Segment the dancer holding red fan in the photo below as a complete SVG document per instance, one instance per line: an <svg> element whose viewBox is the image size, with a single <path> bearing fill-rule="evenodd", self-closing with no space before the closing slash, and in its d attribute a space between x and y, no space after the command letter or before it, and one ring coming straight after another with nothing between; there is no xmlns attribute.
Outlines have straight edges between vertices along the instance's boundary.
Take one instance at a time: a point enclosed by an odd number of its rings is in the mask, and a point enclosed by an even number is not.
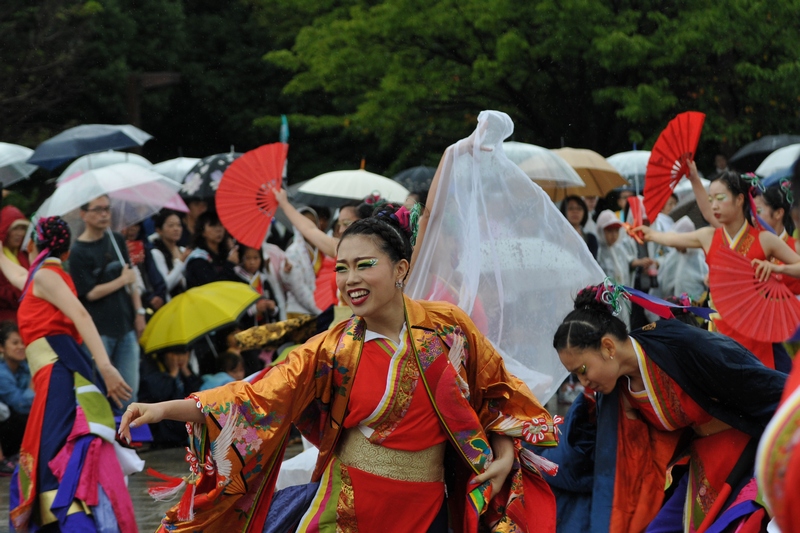
<svg viewBox="0 0 800 533"><path fill-rule="evenodd" d="M635 230L642 232L644 239L667 246L685 248L703 248L712 275L717 267L726 263L725 256L719 251L726 247L751 260L751 265L755 267L754 277L763 282L768 282L771 273L779 273L800 278L800 256L781 239L770 231L760 231L751 221L752 211L751 184L734 172L725 172L710 185L707 203L699 195L705 193L699 180L695 162L689 164L689 178L698 197L698 204L705 217L713 225L688 233L658 232L644 225ZM785 371L789 370L791 362L780 345L772 345L786 339L780 331L771 331L772 321L762 319L762 312L766 310L760 306L748 307L741 305L732 305L727 308L717 308L722 318L717 318L714 323L718 331L738 341L756 355L766 366ZM757 336L761 338L769 337L770 341L756 340L730 325L740 314L747 314L749 322L757 325L770 333ZM710 287L712 298L716 300L723 295L717 293L720 289L712 282ZM759 290L758 285L742 285L740 290L745 291ZM774 305L771 301L761 298L764 306ZM774 258L784 264L771 263ZM780 305L776 312L782 312Z"/></svg>

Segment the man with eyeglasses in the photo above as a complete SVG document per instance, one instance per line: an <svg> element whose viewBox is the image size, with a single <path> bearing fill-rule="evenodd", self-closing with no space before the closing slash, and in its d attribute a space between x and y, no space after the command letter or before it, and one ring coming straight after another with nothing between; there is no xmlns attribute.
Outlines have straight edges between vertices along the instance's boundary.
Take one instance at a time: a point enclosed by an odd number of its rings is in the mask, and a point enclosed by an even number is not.
<svg viewBox="0 0 800 533"><path fill-rule="evenodd" d="M109 196L103 195L81 206L79 214L86 227L72 246L69 261L69 268L79 296L96 325L111 361L128 384L133 388L132 397L122 408L123 413L129 403L136 401L138 393L140 352L138 339L145 327L145 313L136 284L136 273L131 268L126 244L122 235L110 231L111 213Z"/></svg>

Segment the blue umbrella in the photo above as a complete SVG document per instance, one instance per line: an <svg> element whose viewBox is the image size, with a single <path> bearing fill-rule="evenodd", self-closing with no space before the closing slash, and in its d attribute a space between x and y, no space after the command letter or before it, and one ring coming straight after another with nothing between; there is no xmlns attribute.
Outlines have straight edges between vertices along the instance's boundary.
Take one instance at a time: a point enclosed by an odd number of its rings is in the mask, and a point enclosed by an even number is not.
<svg viewBox="0 0 800 533"><path fill-rule="evenodd" d="M70 160L89 153L128 148L142 145L153 137L133 125L117 125L89 124L68 129L40 144L27 162L51 170Z"/></svg>
<svg viewBox="0 0 800 533"><path fill-rule="evenodd" d="M761 182L764 187L770 187L774 185L779 185L783 179L787 179L791 177L792 173L792 167L786 167L786 168L778 170L774 172L768 176Z"/></svg>

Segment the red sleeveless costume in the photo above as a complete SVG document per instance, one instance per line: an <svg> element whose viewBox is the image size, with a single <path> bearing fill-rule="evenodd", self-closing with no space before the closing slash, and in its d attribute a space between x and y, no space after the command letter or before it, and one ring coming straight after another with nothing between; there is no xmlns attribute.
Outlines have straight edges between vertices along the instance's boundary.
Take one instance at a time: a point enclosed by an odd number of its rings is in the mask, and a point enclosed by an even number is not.
<svg viewBox="0 0 800 533"><path fill-rule="evenodd" d="M730 242L722 227L716 228L712 240L711 245L706 255L706 262L711 270L719 260L716 252L723 247L729 247L738 253L750 259L767 260L766 256L761 246L759 238L759 230L747 224L747 228L736 241L731 248ZM714 324L719 332L737 341L750 351L766 366L774 369L775 365L773 348L772 343L758 341L743 336L740 332L726 324L723 318L715 318ZM714 288L710 287L711 294L713 299Z"/></svg>

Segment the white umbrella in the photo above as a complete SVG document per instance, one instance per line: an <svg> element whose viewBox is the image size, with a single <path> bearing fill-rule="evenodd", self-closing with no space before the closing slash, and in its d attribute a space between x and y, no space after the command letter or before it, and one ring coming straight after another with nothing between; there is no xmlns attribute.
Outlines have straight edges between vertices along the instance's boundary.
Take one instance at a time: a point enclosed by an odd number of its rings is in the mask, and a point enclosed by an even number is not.
<svg viewBox="0 0 800 533"><path fill-rule="evenodd" d="M647 167L651 152L644 150L634 150L615 154L607 158L607 161L625 178L636 188L637 193L641 193L644 188L644 181Z"/></svg>
<svg viewBox="0 0 800 533"><path fill-rule="evenodd" d="M299 187L294 197L295 202L311 205L330 206L341 206L349 201L362 200L373 193L377 193L385 200L397 203L403 203L409 195L409 191L397 182L383 176L362 170L345 170L325 173L309 180Z"/></svg>
<svg viewBox="0 0 800 533"><path fill-rule="evenodd" d="M686 197L690 195L693 196L693 190L692 183L687 179L681 179L673 191L678 197L679 201L682 201ZM710 184L710 181L704 178L699 178L705 190L707 191Z"/></svg>
<svg viewBox="0 0 800 533"><path fill-rule="evenodd" d="M177 182L182 183L184 178L200 159L196 158L180 157L168 160L153 165L153 170L174 180Z"/></svg>
<svg viewBox="0 0 800 533"><path fill-rule="evenodd" d="M502 144L504 152L509 159L520 167L534 182L551 186L570 187L583 187L585 183L574 169L562 158L548 149L535 145L510 141Z"/></svg>
<svg viewBox="0 0 800 533"><path fill-rule="evenodd" d="M42 205L36 214L37 218L48 216L62 216L72 227L74 238L82 227L79 212L80 206L103 195L109 195L112 209L112 228L118 231L141 221L166 207L185 212L189 210L178 195L180 184L149 169L130 163L120 163L85 172L63 183Z"/></svg>
<svg viewBox="0 0 800 533"><path fill-rule="evenodd" d="M77 173L101 168L115 164L122 163L128 163L149 169L153 166L151 162L145 158L139 155L131 153L108 150L108 151L89 154L80 157L71 163L61 174L57 180L57 183L62 183L70 177Z"/></svg>
<svg viewBox="0 0 800 533"><path fill-rule="evenodd" d="M25 163L30 157L33 152L33 150L26 147L14 144L0 142L0 182L4 188L27 177L37 169L37 166Z"/></svg>
<svg viewBox="0 0 800 533"><path fill-rule="evenodd" d="M781 148L771 153L757 168L755 172L760 176L766 177L778 171L790 168L800 157L800 144L793 144Z"/></svg>

